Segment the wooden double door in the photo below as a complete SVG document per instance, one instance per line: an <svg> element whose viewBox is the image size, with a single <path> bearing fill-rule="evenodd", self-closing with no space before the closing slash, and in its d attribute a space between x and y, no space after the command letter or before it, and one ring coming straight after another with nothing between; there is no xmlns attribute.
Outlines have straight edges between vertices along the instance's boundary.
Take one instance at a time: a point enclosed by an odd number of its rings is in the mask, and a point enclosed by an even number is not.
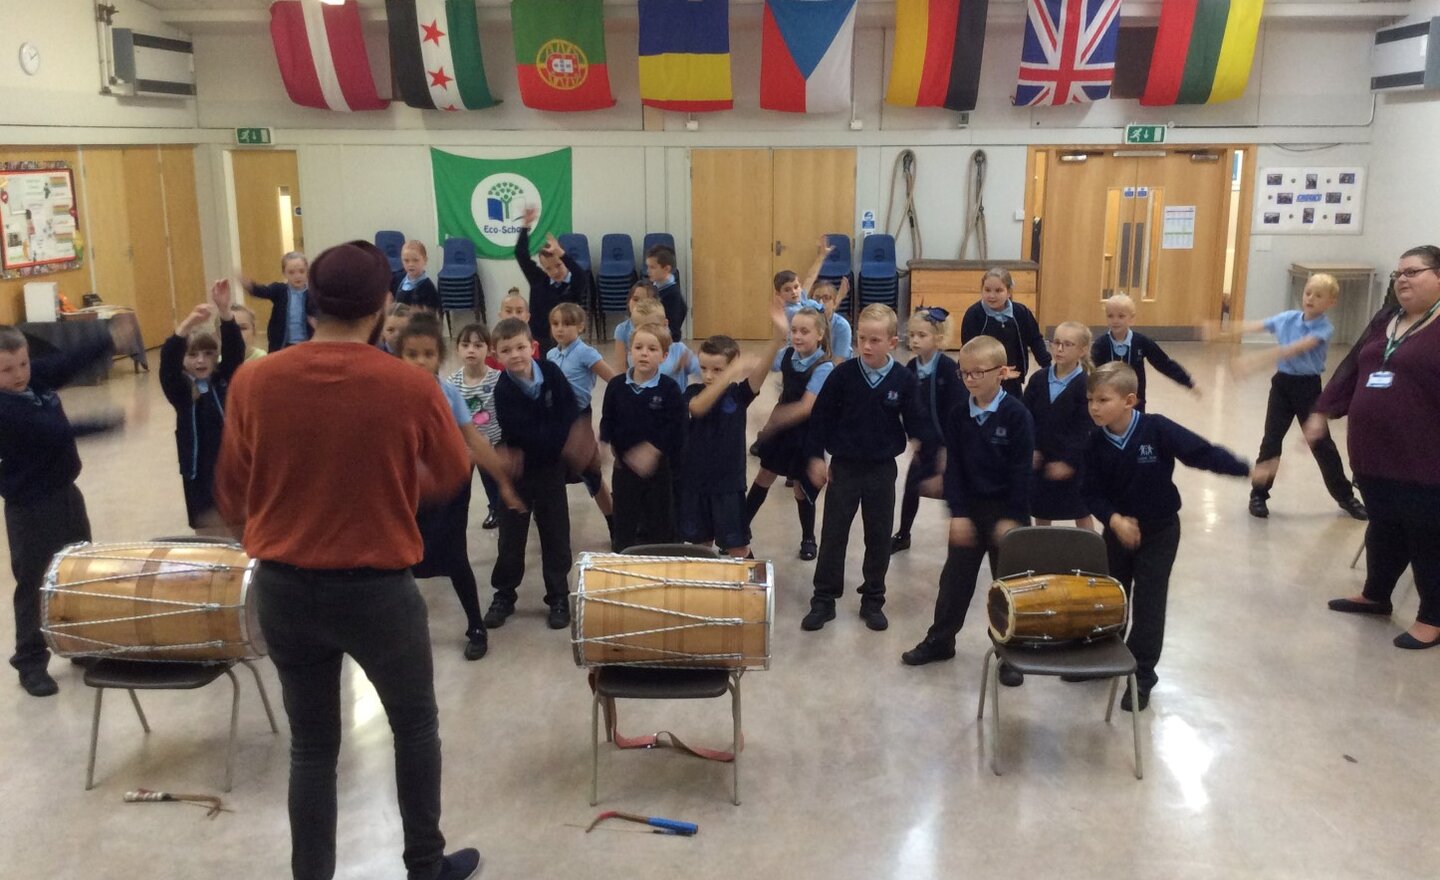
<svg viewBox="0 0 1440 880"><path fill-rule="evenodd" d="M282 280L280 261L283 255L291 251L304 251L303 220L301 206L297 157L295 151L277 150L235 150L230 155L235 197L235 222L238 233L240 268L241 274L260 284ZM270 316L271 303L250 297L245 304L257 313L257 325L261 339Z"/></svg>
<svg viewBox="0 0 1440 880"><path fill-rule="evenodd" d="M821 236L832 233L851 234L854 227L856 155L854 149L697 149L690 152L691 190L691 296L694 333L697 338L723 333L738 339L767 339L772 332L769 311L775 273L789 269L803 276L814 261Z"/></svg>

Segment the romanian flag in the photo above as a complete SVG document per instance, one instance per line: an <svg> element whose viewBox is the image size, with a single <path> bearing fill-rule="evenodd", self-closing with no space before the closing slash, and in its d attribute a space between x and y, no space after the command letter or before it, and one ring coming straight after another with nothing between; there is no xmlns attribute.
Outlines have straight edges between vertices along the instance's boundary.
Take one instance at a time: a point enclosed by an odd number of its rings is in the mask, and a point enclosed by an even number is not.
<svg viewBox="0 0 1440 880"><path fill-rule="evenodd" d="M1244 93L1253 59L1264 0L1164 0L1145 91L1140 103L1151 106L1215 103L1236 99Z"/></svg>
<svg viewBox="0 0 1440 880"><path fill-rule="evenodd" d="M959 111L971 111L976 106L989 0L896 0L896 20L893 57L886 102L897 106L938 107Z"/></svg>
<svg viewBox="0 0 1440 880"><path fill-rule="evenodd" d="M533 109L557 111L582 111L608 108L616 103L611 91L606 63L602 0L511 0L511 14L519 88L522 102Z"/></svg>
<svg viewBox="0 0 1440 880"><path fill-rule="evenodd" d="M856 6L856 0L766 0L763 13L760 106L764 109L803 113L837 112L849 109L852 95L852 63Z"/></svg>
<svg viewBox="0 0 1440 880"><path fill-rule="evenodd" d="M705 112L731 109L733 104L729 47L729 0L639 0L639 84L641 100L644 105L680 112Z"/></svg>

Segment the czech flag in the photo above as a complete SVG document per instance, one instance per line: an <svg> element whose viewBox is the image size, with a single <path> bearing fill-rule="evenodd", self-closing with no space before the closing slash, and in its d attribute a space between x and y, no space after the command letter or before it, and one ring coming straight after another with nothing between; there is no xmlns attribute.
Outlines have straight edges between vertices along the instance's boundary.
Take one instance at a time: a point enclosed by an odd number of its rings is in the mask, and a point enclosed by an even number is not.
<svg viewBox="0 0 1440 880"><path fill-rule="evenodd" d="M852 97L852 65L856 0L766 0L763 18L760 105L764 109L802 113L838 112L850 108Z"/></svg>
<svg viewBox="0 0 1440 880"><path fill-rule="evenodd" d="M584 111L608 108L616 103L611 91L606 58L602 0L511 0L511 15L518 81L522 103L534 109L554 111Z"/></svg>
<svg viewBox="0 0 1440 880"><path fill-rule="evenodd" d="M892 105L918 107L942 107L957 111L970 111L976 107L989 0L896 0L896 20L893 58L886 101Z"/></svg>
<svg viewBox="0 0 1440 880"><path fill-rule="evenodd" d="M678 112L706 112L731 109L733 105L729 40L729 0L639 0L639 84L641 100L645 105Z"/></svg>
<svg viewBox="0 0 1440 880"><path fill-rule="evenodd" d="M302 106L339 111L381 110L387 108L389 101L379 97L374 83L363 37L358 4L352 0L339 5L321 3L317 0L279 0L270 6L270 31L280 73L287 93L293 102Z"/></svg>
<svg viewBox="0 0 1440 880"><path fill-rule="evenodd" d="M1245 92L1253 59L1264 0L1166 0L1162 6L1146 88L1140 104L1152 106L1215 103L1236 99Z"/></svg>

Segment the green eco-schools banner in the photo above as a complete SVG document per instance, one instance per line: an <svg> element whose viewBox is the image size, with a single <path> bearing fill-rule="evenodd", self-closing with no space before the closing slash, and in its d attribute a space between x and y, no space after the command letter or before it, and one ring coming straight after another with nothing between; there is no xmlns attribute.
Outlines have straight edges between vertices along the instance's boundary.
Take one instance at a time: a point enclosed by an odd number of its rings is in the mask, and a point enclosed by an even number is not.
<svg viewBox="0 0 1440 880"><path fill-rule="evenodd" d="M432 148L431 153L439 235L442 240L452 237L469 238L475 245L481 259L511 259L527 207L534 206L540 211L529 241L536 250L549 232L557 236L572 231L572 183L571 152L568 148L533 157L495 160L463 157Z"/></svg>

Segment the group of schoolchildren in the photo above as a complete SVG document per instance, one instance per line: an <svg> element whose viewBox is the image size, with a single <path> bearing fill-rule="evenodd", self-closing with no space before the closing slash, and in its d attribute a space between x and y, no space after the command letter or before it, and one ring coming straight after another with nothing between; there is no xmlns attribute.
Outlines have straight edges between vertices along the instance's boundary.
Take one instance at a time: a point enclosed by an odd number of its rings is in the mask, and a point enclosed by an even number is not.
<svg viewBox="0 0 1440 880"><path fill-rule="evenodd" d="M686 314L671 249L660 245L646 253L647 278L631 290L628 319L614 330L620 372L583 339L589 278L552 236L530 257L527 214L515 253L530 288L528 299L514 289L501 301L496 326L468 323L454 338L461 367L442 379L447 346L421 242L406 243L377 346L436 376L480 470L489 508L484 528L499 528L491 605L483 616L465 542L471 490L437 509L416 511L426 551L417 576L449 576L467 617L466 659L485 656L488 630L502 626L515 610L531 518L538 525L548 626L569 626L570 518L565 485L582 481L607 521L612 549L680 540L751 558L751 524L776 478L793 487L800 526L799 558L817 561L804 631L823 629L843 594L849 530L859 512L865 534L859 617L872 630L885 630L886 576L891 555L908 549L921 496L944 497L951 515L932 627L902 661L916 666L953 657L982 563L1009 529L1031 522L1101 523L1111 571L1130 595L1139 692L1121 702L1126 710L1146 708L1163 640L1165 600L1180 533L1174 463L1252 479L1252 513L1262 517L1286 426L1309 412L1332 330L1324 315L1339 289L1327 276L1312 277L1302 308L1259 324L1281 340L1260 464L1255 467L1160 415L1145 413L1145 364L1193 389L1194 381L1154 341L1131 329L1136 304L1123 294L1104 301L1109 332L1095 341L1085 323L1064 321L1046 341L1032 312L1012 297L1010 275L998 267L985 274L980 298L961 318L963 345L954 361L942 349L950 316L936 307L918 307L904 324L911 360L895 360L900 320L889 306L867 305L852 326L836 309L849 290L815 282L824 247L806 279L785 271L775 277L771 337L762 355L744 355L730 336L710 336L693 351L678 340ZM197 307L162 348L161 383L177 414L177 450L189 521L198 532L222 533L210 494L230 375L258 351L254 314L232 303L228 282L216 282L209 303ZM310 338L305 257L287 253L281 284L245 286L274 305L267 334L271 352ZM40 422L65 371L37 372L34 389L5 372L24 345L0 327L0 406ZM22 523L34 480L16 476L36 459L9 428L0 433L0 479L9 523ZM761 459L755 480L746 485L746 413L773 371L780 374L780 395L750 451ZM1337 459L1323 445L1315 450L1337 502L1353 516L1365 518ZM44 504L75 495L74 427ZM34 669L37 636L17 597L17 669ZM38 590L38 573L11 530L19 593ZM895 526L897 457L914 449ZM69 521L71 536L89 532L64 504L45 521ZM597 438L591 414L597 380L605 380ZM601 471L600 442L614 453L609 487ZM823 490L826 516L817 542L814 513ZM1022 677L1006 666L1000 680L1016 686ZM38 411L10 399L28 394Z"/></svg>

